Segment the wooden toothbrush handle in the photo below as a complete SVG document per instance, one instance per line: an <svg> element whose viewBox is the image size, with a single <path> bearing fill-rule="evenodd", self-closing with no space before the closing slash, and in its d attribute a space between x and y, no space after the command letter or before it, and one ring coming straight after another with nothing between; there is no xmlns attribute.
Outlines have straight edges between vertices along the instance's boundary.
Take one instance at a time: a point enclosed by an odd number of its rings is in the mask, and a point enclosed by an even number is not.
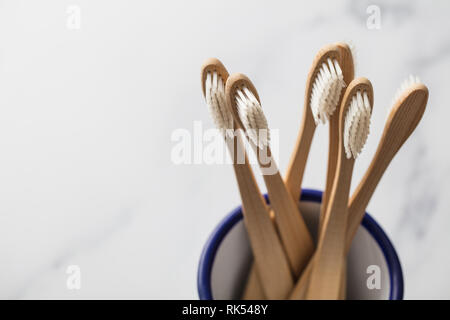
<svg viewBox="0 0 450 320"><path fill-rule="evenodd" d="M244 163L236 163L235 160L233 166L238 184L242 202L243 214L245 223L257 269L265 295L270 299L283 299L288 295L293 286L293 279L288 262L277 234L274 226L270 218L268 208L256 182L253 173L246 156ZM234 137L234 139L228 139L227 144L233 159L239 152L243 152L243 144L239 137Z"/></svg>
<svg viewBox="0 0 450 320"><path fill-rule="evenodd" d="M339 296L338 300L346 300L347 282L347 259L345 259L341 270L341 280Z"/></svg>
<svg viewBox="0 0 450 320"><path fill-rule="evenodd" d="M297 202L294 201L285 186L279 172L272 175L263 175L267 188L271 207L275 213L275 221L278 228L281 240L289 261L294 277L298 277L312 255L314 250L313 240L298 208Z"/></svg>
<svg viewBox="0 0 450 320"><path fill-rule="evenodd" d="M309 101L305 101L304 111L304 115L299 133L296 142L293 153L292 153L285 178L285 183L287 188L293 199L297 201L300 198L302 181L311 145L316 127L309 105Z"/></svg>
<svg viewBox="0 0 450 320"><path fill-rule="evenodd" d="M319 235L321 232L326 212L328 205L330 196L332 189L336 171L338 155L339 147L339 136L338 132L339 126L339 117L335 115L330 118L329 123L329 143L328 158L327 171L326 184L325 189L322 195L322 199L321 204L319 222Z"/></svg>
<svg viewBox="0 0 450 320"><path fill-rule="evenodd" d="M259 148L252 144L255 151L263 174L263 178L267 189L271 207L274 213L276 225L294 277L297 278L312 255L314 250L314 246L312 238L300 212L298 205L298 199L294 200L285 185L272 154L269 145L264 148Z"/></svg>
<svg viewBox="0 0 450 320"><path fill-rule="evenodd" d="M244 300L262 300L266 299L265 295L258 276L255 264L253 263L250 269L249 274L247 278L247 282L244 288L244 290L241 299Z"/></svg>
<svg viewBox="0 0 450 320"><path fill-rule="evenodd" d="M395 149L391 148L384 143L377 151L367 171L355 190L349 202L349 212L347 232L347 237L348 251L353 239L364 216L368 204L373 195L378 184L387 168L397 152L399 148Z"/></svg>
<svg viewBox="0 0 450 320"><path fill-rule="evenodd" d="M345 264L345 245L348 209L348 199L354 162L354 158L346 159L344 153L341 148L337 172L334 182L330 198L330 202L325 217L323 231L320 235L312 269L306 297L309 299L331 299L335 300L339 298L340 288L342 281L342 269Z"/></svg>
<svg viewBox="0 0 450 320"><path fill-rule="evenodd" d="M284 249L287 255L290 266L295 278L299 277L301 272L308 262L314 251L314 246L312 238L300 212L297 203L289 192L284 183L278 170L263 175L264 180L267 187L268 193L272 208L275 213L275 220ZM264 299L264 294L261 289L261 285L255 268L251 267L249 275L242 298L245 299ZM270 166L277 167L271 154L270 148L266 148L266 153L264 156L257 147L253 145L260 165L263 170Z"/></svg>

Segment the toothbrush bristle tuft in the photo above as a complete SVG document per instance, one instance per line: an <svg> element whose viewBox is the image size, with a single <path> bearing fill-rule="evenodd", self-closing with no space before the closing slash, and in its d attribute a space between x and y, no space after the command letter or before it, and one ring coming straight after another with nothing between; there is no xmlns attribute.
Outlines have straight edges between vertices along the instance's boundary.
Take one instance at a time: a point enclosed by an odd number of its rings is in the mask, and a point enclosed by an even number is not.
<svg viewBox="0 0 450 320"><path fill-rule="evenodd" d="M258 100L252 92L247 87L243 87L236 90L235 100L239 117L250 140L259 147L262 148L268 145L270 141L270 134L266 118L264 114L261 106Z"/></svg>
<svg viewBox="0 0 450 320"><path fill-rule="evenodd" d="M342 71L336 59L328 58L326 62L324 62L318 71L312 87L310 102L311 109L316 125L320 122L326 123L335 110L340 98L341 92L345 85Z"/></svg>
<svg viewBox="0 0 450 320"><path fill-rule="evenodd" d="M370 129L371 107L367 92L358 91L352 98L345 117L344 136L344 146L347 158L353 157L355 160L362 150L366 142Z"/></svg>
<svg viewBox="0 0 450 320"><path fill-rule="evenodd" d="M220 130L222 130L225 135L233 135L232 130L228 130L233 128L233 122L231 114L227 111L225 92L225 85L224 81L217 72L208 72L206 76L205 83L205 96L209 111L217 128Z"/></svg>

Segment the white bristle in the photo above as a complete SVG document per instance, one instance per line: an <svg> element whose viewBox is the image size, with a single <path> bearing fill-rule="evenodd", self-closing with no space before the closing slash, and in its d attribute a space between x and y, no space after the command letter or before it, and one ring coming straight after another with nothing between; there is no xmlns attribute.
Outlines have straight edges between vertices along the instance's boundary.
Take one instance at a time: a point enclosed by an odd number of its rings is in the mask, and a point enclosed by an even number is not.
<svg viewBox="0 0 450 320"><path fill-rule="evenodd" d="M232 131L226 129L233 129L233 121L232 116L227 109L226 103L225 90L225 85L223 79L215 72L208 72L206 76L205 85L205 95L208 108L215 124L217 128L232 137Z"/></svg>
<svg viewBox="0 0 450 320"><path fill-rule="evenodd" d="M352 98L345 118L344 133L344 146L347 158L356 158L364 147L368 136L370 127L371 107L367 93L359 91Z"/></svg>
<svg viewBox="0 0 450 320"><path fill-rule="evenodd" d="M419 78L419 77L411 75L407 78L407 79L403 81L401 85L397 91L393 99L391 104L391 108L396 104L406 91L413 85L422 83Z"/></svg>
<svg viewBox="0 0 450 320"><path fill-rule="evenodd" d="M236 104L239 117L251 141L260 148L262 148L268 145L270 141L270 133L268 127L267 121L260 104L255 96L248 88L244 87L241 91L241 89L236 90Z"/></svg>
<svg viewBox="0 0 450 320"><path fill-rule="evenodd" d="M312 88L310 102L311 109L316 125L320 122L326 123L335 110L340 98L341 92L345 85L342 72L337 60L328 58L325 64L323 63L315 78Z"/></svg>

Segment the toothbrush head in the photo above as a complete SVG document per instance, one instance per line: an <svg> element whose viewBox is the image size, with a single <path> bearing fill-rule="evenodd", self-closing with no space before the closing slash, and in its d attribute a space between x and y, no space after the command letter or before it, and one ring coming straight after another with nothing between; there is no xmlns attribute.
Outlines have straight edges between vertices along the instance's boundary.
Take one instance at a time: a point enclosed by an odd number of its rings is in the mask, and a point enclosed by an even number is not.
<svg viewBox="0 0 450 320"><path fill-rule="evenodd" d="M208 106L208 108L215 124L218 129L223 131L224 135L231 136L233 135L233 120L231 114L230 114L226 105L225 90L225 84L228 78L228 72L222 63L218 59L210 58L206 60L201 69L201 84L204 96Z"/></svg>
<svg viewBox="0 0 450 320"><path fill-rule="evenodd" d="M394 108L402 99L403 98L408 95L408 94L415 85L419 85L422 84L418 76L409 75L409 77L403 81L401 85L397 90L391 104L391 109L390 111L394 109Z"/></svg>
<svg viewBox="0 0 450 320"><path fill-rule="evenodd" d="M353 158L356 159L365 145L369 133L371 112L372 112L373 100L373 89L369 80L365 78L359 78L352 81L349 85L344 95L341 106L341 112L340 119L342 131L345 154L347 159Z"/></svg>
<svg viewBox="0 0 450 320"><path fill-rule="evenodd" d="M231 111L238 126L245 130L249 138L254 144L260 148L263 148L269 144L270 140L270 135L266 118L263 112L256 89L248 77L239 73L235 73L228 78L226 85L226 97Z"/></svg>
<svg viewBox="0 0 450 320"><path fill-rule="evenodd" d="M326 123L337 108L342 90L345 86L346 82L352 80L354 75L353 61L351 48L345 43L341 42L323 47L316 56L309 76L311 82L307 91L308 101L315 123ZM345 66L344 71L340 66Z"/></svg>
<svg viewBox="0 0 450 320"><path fill-rule="evenodd" d="M399 139L397 144L399 148L414 131L421 119L425 111L429 94L428 88L422 83L418 77L410 75L401 85L397 91L393 100L390 108L386 127L397 129L396 138ZM404 130L399 130L399 128L404 128Z"/></svg>

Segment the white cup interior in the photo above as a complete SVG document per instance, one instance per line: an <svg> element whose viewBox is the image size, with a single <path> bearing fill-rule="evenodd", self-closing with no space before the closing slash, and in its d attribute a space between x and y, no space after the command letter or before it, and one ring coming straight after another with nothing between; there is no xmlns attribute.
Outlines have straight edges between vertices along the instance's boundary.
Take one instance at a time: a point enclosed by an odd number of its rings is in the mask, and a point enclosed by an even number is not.
<svg viewBox="0 0 450 320"><path fill-rule="evenodd" d="M374 300L385 300L390 298L391 285L388 265L382 250L377 242L364 226L360 226L354 239L347 259L347 299ZM242 218L225 236L219 245L211 268L211 289L213 299L240 299L252 260L252 255L245 227ZM319 202L301 201L300 207L306 223L315 239L320 209ZM369 278L374 274L370 266L376 266L375 268L380 271L380 284L379 288L367 284Z"/></svg>

